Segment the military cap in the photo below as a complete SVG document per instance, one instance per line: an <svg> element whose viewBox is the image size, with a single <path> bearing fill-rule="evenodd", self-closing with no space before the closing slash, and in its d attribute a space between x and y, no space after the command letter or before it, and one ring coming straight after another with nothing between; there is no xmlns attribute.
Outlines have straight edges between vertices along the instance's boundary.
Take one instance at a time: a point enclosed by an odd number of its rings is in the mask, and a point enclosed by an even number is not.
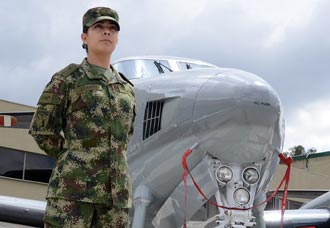
<svg viewBox="0 0 330 228"><path fill-rule="evenodd" d="M104 20L109 20L113 22L114 22L118 29L119 32L120 28L119 21L119 16L117 12L114 10L110 8L106 7L96 7L90 9L84 14L83 19L83 32L86 32L90 26L94 24L99 21Z"/></svg>

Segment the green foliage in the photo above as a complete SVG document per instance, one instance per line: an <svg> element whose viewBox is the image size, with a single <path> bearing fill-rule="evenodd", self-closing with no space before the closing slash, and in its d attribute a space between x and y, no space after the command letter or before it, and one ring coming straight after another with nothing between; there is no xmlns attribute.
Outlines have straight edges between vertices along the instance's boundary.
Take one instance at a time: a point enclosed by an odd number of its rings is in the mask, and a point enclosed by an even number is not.
<svg viewBox="0 0 330 228"><path fill-rule="evenodd" d="M295 146L289 149L291 155L293 156L297 156L302 155L306 153L305 149L302 145L299 145Z"/></svg>
<svg viewBox="0 0 330 228"><path fill-rule="evenodd" d="M312 153L316 153L317 151L317 149L313 147L308 149L307 151L304 146L300 145L296 145L298 146L291 147L288 152L284 152L284 153L289 154L292 156L296 156L308 154Z"/></svg>

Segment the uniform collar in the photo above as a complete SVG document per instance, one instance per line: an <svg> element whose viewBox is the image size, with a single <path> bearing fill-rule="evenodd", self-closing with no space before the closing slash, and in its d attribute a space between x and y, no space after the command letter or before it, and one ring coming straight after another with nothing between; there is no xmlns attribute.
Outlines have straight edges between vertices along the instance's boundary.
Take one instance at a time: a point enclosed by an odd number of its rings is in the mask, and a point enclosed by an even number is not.
<svg viewBox="0 0 330 228"><path fill-rule="evenodd" d="M113 77L112 76L110 80L107 79L101 74L92 67L91 64L88 63L87 58L86 58L82 61L81 66L83 70L86 74L89 79L100 79L108 82L109 84L120 83L122 84L127 83L126 81L122 79L118 72L110 65L112 71Z"/></svg>
<svg viewBox="0 0 330 228"><path fill-rule="evenodd" d="M114 83L118 82L122 84L126 84L127 82L124 80L122 78L116 69L111 65L110 66L110 67L112 71L113 76L109 83Z"/></svg>

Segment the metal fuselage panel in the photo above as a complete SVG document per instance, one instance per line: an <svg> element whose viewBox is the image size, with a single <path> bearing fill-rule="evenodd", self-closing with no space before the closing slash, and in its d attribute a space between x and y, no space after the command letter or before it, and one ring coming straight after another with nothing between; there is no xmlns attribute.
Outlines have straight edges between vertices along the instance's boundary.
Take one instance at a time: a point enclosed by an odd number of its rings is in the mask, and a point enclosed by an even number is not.
<svg viewBox="0 0 330 228"><path fill-rule="evenodd" d="M178 185L182 178L181 158L184 151L197 141L193 131L193 108L196 96L200 88L211 76L220 71L219 69L216 70L178 72L165 75L161 75L156 78L141 79L134 81L136 96L137 108L137 112L134 129L134 133L129 148L128 155L128 159L133 187L133 194L138 185L145 184L149 186L157 200L155 200L156 208L166 199L171 191ZM142 139L143 131L143 121L144 113L147 102L156 100L164 100L163 117L160 131L143 141ZM199 162L206 152L197 154L192 159L193 166Z"/></svg>
<svg viewBox="0 0 330 228"><path fill-rule="evenodd" d="M265 81L254 75L246 72L236 70L218 74L208 80L202 87L197 95L194 107L194 131L199 138L206 146L209 152L215 157L219 158L222 162L243 164L258 161L264 159L268 152L275 149L280 152L282 144L284 132L284 126L281 103L277 94Z"/></svg>
<svg viewBox="0 0 330 228"><path fill-rule="evenodd" d="M202 160L206 153L228 164L241 164L257 162L261 160L273 160L265 165L262 171L265 178L261 182L260 189L264 189L270 180L276 166L273 162L277 162L274 152L281 152L284 134L284 124L281 103L277 94L264 80L252 74L238 70L217 68L211 69L195 70L165 74L153 78L141 79L133 81L135 87L137 106L137 118L135 122L134 131L128 151L128 160L133 188L133 197L135 188L142 184L150 188L155 199L149 207L151 212L158 210L169 195L182 180L183 171L181 161L183 153L197 141L200 145L187 160L191 169ZM143 119L147 101L164 100L161 130L143 141Z"/></svg>

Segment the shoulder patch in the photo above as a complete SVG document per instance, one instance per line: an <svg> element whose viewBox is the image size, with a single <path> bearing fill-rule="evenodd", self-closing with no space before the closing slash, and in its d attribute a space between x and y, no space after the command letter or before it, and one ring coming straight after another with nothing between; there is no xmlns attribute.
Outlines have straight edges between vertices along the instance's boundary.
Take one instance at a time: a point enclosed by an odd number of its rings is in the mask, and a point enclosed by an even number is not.
<svg viewBox="0 0 330 228"><path fill-rule="evenodd" d="M79 68L79 65L77 64L73 64L73 63L69 65L63 69L58 72L58 74L60 74L66 76L70 75L72 73Z"/></svg>
<svg viewBox="0 0 330 228"><path fill-rule="evenodd" d="M129 83L130 85L134 87L134 84L128 79L120 72L118 72L122 79Z"/></svg>

